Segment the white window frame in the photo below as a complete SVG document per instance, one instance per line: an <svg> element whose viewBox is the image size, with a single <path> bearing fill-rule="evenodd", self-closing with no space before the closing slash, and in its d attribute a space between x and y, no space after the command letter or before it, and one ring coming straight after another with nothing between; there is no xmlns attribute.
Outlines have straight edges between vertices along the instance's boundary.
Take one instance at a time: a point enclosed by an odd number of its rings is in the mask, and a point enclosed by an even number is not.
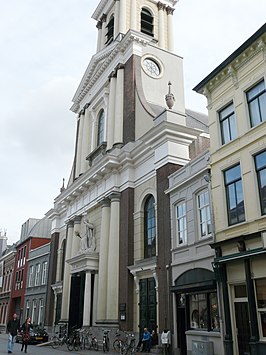
<svg viewBox="0 0 266 355"><path fill-rule="evenodd" d="M37 301L35 298L32 302L32 318L31 316L32 324L36 323L35 322L35 318L37 309Z"/></svg>
<svg viewBox="0 0 266 355"><path fill-rule="evenodd" d="M34 285L36 286L40 285L40 274L41 264L39 263L37 264L36 264L35 279Z"/></svg>
<svg viewBox="0 0 266 355"><path fill-rule="evenodd" d="M29 281L28 285L29 287L33 287L34 285L34 265L31 265L29 269Z"/></svg>
<svg viewBox="0 0 266 355"><path fill-rule="evenodd" d="M199 239L204 239L210 236L212 232L213 231L208 232L208 225L210 225L210 229L212 228L211 221L210 201L210 195L208 189L204 189L197 193L196 197L197 209L198 227ZM201 207L200 204L200 196L207 194L208 203L204 203ZM202 230L201 226L204 224L205 226L206 234L204 235L202 234ZM202 214L204 214L204 219L202 222L201 216L202 218ZM203 196L205 202L205 195L204 197Z"/></svg>
<svg viewBox="0 0 266 355"><path fill-rule="evenodd" d="M30 302L28 299L26 302L26 318L28 318L30 314Z"/></svg>
<svg viewBox="0 0 266 355"><path fill-rule="evenodd" d="M43 319L44 304L44 300L42 299L40 299L39 302L39 309L38 316L38 320L37 324L40 325Z"/></svg>
<svg viewBox="0 0 266 355"><path fill-rule="evenodd" d="M42 269L42 273L41 284L44 285L46 284L47 278L48 263L46 260L44 263L43 261Z"/></svg>
<svg viewBox="0 0 266 355"><path fill-rule="evenodd" d="M184 201L182 201L175 205L176 223L176 236L177 246L182 246L187 244L187 217L186 202ZM181 207L181 214L179 214L179 211ZM182 230L180 230L180 226L182 226Z"/></svg>

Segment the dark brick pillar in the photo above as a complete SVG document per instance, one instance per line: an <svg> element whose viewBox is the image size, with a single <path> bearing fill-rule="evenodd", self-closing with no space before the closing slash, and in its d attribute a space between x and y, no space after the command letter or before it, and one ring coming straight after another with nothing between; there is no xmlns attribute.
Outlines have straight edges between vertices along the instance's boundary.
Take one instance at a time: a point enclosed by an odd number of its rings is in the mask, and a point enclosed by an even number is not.
<svg viewBox="0 0 266 355"><path fill-rule="evenodd" d="M120 208L120 231L119 254L119 307L119 326L121 330L133 330L133 305L134 283L133 275L131 275L127 267L134 263L134 222L133 218L134 206L134 189L128 188L121 193ZM122 312L126 316L125 320L121 320L120 316Z"/></svg>
<svg viewBox="0 0 266 355"><path fill-rule="evenodd" d="M47 291L46 304L45 321L45 325L49 326L53 326L53 322L54 300L54 294L51 285L55 283L56 281L57 256L58 245L59 237L59 233L55 232L57 233L52 234L51 238L50 251L49 267L47 283Z"/></svg>
<svg viewBox="0 0 266 355"><path fill-rule="evenodd" d="M126 144L129 142L135 141L135 74L136 56L132 56L126 63L124 69L124 98L123 121L123 143Z"/></svg>
<svg viewBox="0 0 266 355"><path fill-rule="evenodd" d="M169 196L164 193L169 186L168 177L177 170L181 168L181 166L172 164L168 164L157 170L157 218L158 228L157 226L158 234L158 267L157 271L158 279L158 288L159 316L158 314L160 327L159 332L160 332L164 329L172 329L172 307L169 288L172 276L170 267L171 259L171 234L170 211L170 201Z"/></svg>

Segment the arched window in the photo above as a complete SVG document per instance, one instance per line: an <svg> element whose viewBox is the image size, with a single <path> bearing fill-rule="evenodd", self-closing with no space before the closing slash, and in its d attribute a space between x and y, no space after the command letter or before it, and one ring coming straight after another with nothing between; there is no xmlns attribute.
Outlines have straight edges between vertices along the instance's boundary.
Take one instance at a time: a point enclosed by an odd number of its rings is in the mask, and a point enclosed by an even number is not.
<svg viewBox="0 0 266 355"><path fill-rule="evenodd" d="M104 112L105 111L101 110L98 118L98 122L97 139L97 146L101 145L103 143L104 139L104 123L105 119Z"/></svg>
<svg viewBox="0 0 266 355"><path fill-rule="evenodd" d="M141 12L141 32L145 33L146 34L153 37L154 36L153 29L153 16L151 12L148 9L144 8L143 8Z"/></svg>
<svg viewBox="0 0 266 355"><path fill-rule="evenodd" d="M155 202L154 198L151 194L147 199L144 206L144 258L148 258L156 255L156 228L155 207Z"/></svg>
<svg viewBox="0 0 266 355"><path fill-rule="evenodd" d="M65 265L66 249L66 240L63 240L62 245L62 256L61 271L61 280L63 280L64 274Z"/></svg>
<svg viewBox="0 0 266 355"><path fill-rule="evenodd" d="M107 45L111 43L113 41L114 37L114 16L112 15L106 27L107 29L106 37L106 41L105 44Z"/></svg>

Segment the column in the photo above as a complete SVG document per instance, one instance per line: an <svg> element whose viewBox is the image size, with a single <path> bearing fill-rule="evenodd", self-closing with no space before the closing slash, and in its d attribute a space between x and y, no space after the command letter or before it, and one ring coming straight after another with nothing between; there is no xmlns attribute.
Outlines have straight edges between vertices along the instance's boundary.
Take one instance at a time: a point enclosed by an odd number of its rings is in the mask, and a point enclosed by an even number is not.
<svg viewBox="0 0 266 355"><path fill-rule="evenodd" d="M97 320L105 320L106 318L107 289L107 277L108 259L109 239L110 217L110 201L106 198L102 203L102 209L101 230L100 239L99 262L99 267L98 288L100 288L100 291L98 295L97 316Z"/></svg>
<svg viewBox="0 0 266 355"><path fill-rule="evenodd" d="M107 150L112 148L114 143L114 130L115 114L115 110L116 90L116 76L115 72L112 72L110 76L110 81L109 98L108 107L107 128Z"/></svg>
<svg viewBox="0 0 266 355"><path fill-rule="evenodd" d="M101 44L102 46L102 22L100 21L98 21L96 26L98 30L97 46L97 52L98 52L102 49Z"/></svg>
<svg viewBox="0 0 266 355"><path fill-rule="evenodd" d="M124 97L124 66L120 63L117 68L117 79L116 92L115 111L114 140L114 144L121 143L123 142L123 119Z"/></svg>
<svg viewBox="0 0 266 355"><path fill-rule="evenodd" d="M79 250L80 250L80 230L81 216L76 216L74 220L74 231L72 241L72 247L71 256L72 258L77 255Z"/></svg>
<svg viewBox="0 0 266 355"><path fill-rule="evenodd" d="M57 254L57 258L56 275L56 282L62 281L61 280L63 275L61 275L62 265L63 250L61 247L59 250L58 248Z"/></svg>
<svg viewBox="0 0 266 355"><path fill-rule="evenodd" d="M70 221L67 227L67 237L66 254L66 258L64 271L63 284L62 298L61 319L63 321L68 321L69 313L70 291L70 266L67 262L71 257L72 242L74 227L74 222Z"/></svg>
<svg viewBox="0 0 266 355"><path fill-rule="evenodd" d="M91 308L91 273L88 271L86 271L85 281L84 296L84 300L83 319L83 326L91 326L90 322Z"/></svg>
<svg viewBox="0 0 266 355"><path fill-rule="evenodd" d="M77 136L77 140L76 161L76 172L75 177L77 177L80 175L81 171L82 150L82 141L83 133L84 115L85 111L83 110L82 110L79 115L78 132Z"/></svg>
<svg viewBox="0 0 266 355"><path fill-rule="evenodd" d="M168 26L168 50L173 52L174 50L174 40L173 23L173 15L174 9L169 6L166 9L167 13L167 17L168 21L167 20Z"/></svg>
<svg viewBox="0 0 266 355"><path fill-rule="evenodd" d="M106 15L104 14L101 18L102 25L101 38L101 49L103 49L105 47L106 37L105 38L106 30L105 28L106 24Z"/></svg>
<svg viewBox="0 0 266 355"><path fill-rule="evenodd" d="M91 142L91 147L90 151L92 152L96 147L96 142L97 126L96 128L97 124L96 116L95 112L92 111L91 113L92 121L92 125Z"/></svg>
<svg viewBox="0 0 266 355"><path fill-rule="evenodd" d="M125 34L126 32L126 23L127 17L126 4L126 0L120 0L120 14L119 29L119 33Z"/></svg>
<svg viewBox="0 0 266 355"><path fill-rule="evenodd" d="M131 29L136 30L137 30L136 21L136 0L131 0L131 14L130 25Z"/></svg>
<svg viewBox="0 0 266 355"><path fill-rule="evenodd" d="M115 7L114 24L114 39L116 38L119 33L119 29L120 15L120 0L114 0L115 2Z"/></svg>
<svg viewBox="0 0 266 355"><path fill-rule="evenodd" d="M99 282L98 273L95 273L94 278L94 283L93 296L92 313L92 326L96 324L97 316L97 308L98 292L98 288Z"/></svg>
<svg viewBox="0 0 266 355"><path fill-rule="evenodd" d="M83 133L82 144L81 163L81 173L84 173L87 169L88 163L86 159L89 153L89 143L90 139L89 124L89 112L88 107L85 111L85 114L83 118L83 130L82 135Z"/></svg>
<svg viewBox="0 0 266 355"><path fill-rule="evenodd" d="M159 34L159 47L164 49L165 47L165 35L164 18L164 12L165 6L163 3L159 2L158 1L157 7L158 5L158 10L159 24L158 28Z"/></svg>
<svg viewBox="0 0 266 355"><path fill-rule="evenodd" d="M111 202L110 220L109 241L108 264L107 290L107 308L106 312L108 320L113 321L117 321L118 317L118 288L119 284L118 280L119 278L119 235L120 213L120 194L115 193L110 196Z"/></svg>

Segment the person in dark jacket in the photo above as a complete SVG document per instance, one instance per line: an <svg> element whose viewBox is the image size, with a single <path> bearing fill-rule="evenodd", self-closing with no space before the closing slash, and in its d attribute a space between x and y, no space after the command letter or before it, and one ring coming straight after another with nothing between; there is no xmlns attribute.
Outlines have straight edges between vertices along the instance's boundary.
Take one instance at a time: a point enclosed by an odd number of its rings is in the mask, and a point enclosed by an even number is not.
<svg viewBox="0 0 266 355"><path fill-rule="evenodd" d="M14 313L12 319L9 320L7 324L8 340L8 352L10 355L13 351L14 344L15 340L19 327L19 320L17 319L17 315L18 314Z"/></svg>
<svg viewBox="0 0 266 355"><path fill-rule="evenodd" d="M25 349L25 353L27 353L27 349L30 338L30 328L33 328L33 325L31 323L31 319L32 318L28 317L23 324L21 328L22 332L22 346L21 350L22 352L24 347Z"/></svg>

